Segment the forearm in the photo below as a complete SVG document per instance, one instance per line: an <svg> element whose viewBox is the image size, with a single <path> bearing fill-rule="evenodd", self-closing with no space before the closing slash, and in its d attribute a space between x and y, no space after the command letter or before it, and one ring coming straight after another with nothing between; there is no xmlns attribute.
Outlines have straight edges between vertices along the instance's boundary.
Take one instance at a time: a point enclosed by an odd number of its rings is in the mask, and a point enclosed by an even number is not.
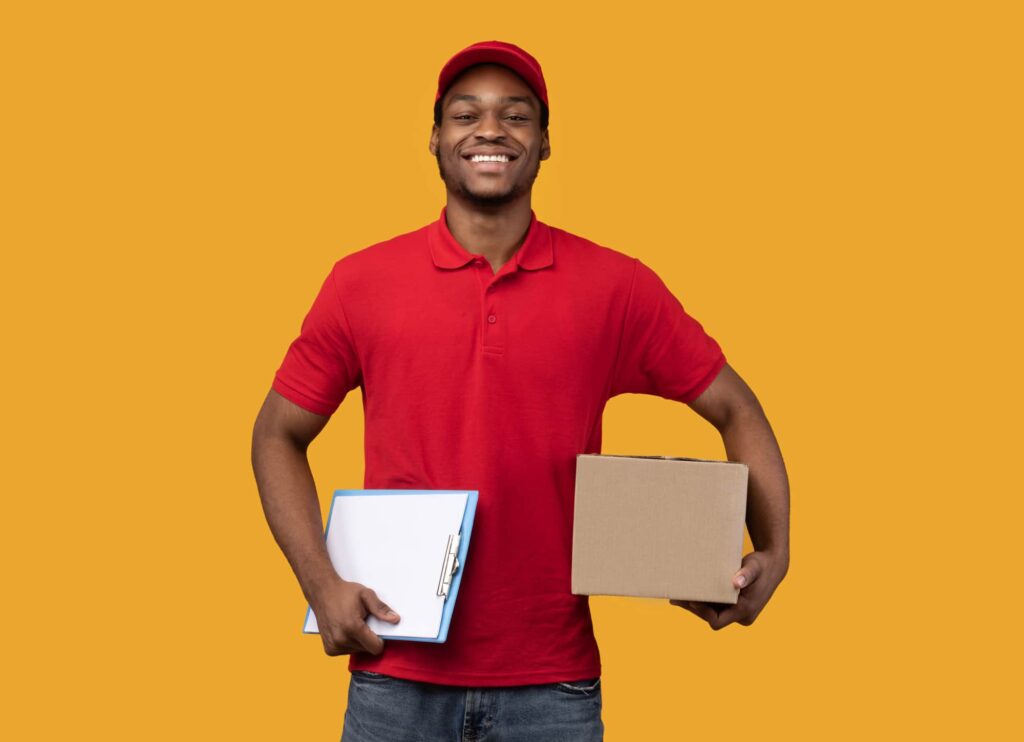
<svg viewBox="0 0 1024 742"><path fill-rule="evenodd" d="M789 488L787 474L779 446L769 423L759 406L752 406L734 414L720 430L729 460L745 463L749 468L747 526L755 550L772 552L783 559L783 564L787 564L789 556Z"/></svg>
<svg viewBox="0 0 1024 742"><path fill-rule="evenodd" d="M314 480L305 451L287 438L257 435L253 438L252 463L264 512L274 537L291 566L307 599L312 603L320 589L339 578L332 565L325 545L323 524Z"/></svg>

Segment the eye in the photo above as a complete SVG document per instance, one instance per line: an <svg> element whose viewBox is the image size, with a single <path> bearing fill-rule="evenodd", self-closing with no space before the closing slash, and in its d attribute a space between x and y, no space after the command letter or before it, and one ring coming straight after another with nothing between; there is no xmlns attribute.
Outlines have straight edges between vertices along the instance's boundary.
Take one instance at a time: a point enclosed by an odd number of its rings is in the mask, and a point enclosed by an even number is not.
<svg viewBox="0 0 1024 742"><path fill-rule="evenodd" d="M511 114L508 118L514 121L528 121L529 119L528 117L518 114Z"/></svg>
<svg viewBox="0 0 1024 742"><path fill-rule="evenodd" d="M464 121L468 121L474 118L472 114L466 113L461 114L456 114L452 116L452 120Z"/></svg>

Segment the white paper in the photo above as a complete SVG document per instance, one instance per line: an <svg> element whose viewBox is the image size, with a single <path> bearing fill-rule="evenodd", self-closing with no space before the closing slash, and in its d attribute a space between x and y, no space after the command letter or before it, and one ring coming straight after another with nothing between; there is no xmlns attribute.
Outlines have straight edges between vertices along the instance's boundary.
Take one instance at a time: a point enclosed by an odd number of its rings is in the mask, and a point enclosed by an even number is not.
<svg viewBox="0 0 1024 742"><path fill-rule="evenodd" d="M332 564L343 579L360 583L370 588L402 618L394 625L368 614L366 621L370 629L380 636L404 636L433 639L439 634L445 598L436 594L450 535L460 533L468 496L466 492L431 494L358 494L337 496L334 501L326 541ZM315 615L310 610L305 629L308 633L318 631Z"/></svg>

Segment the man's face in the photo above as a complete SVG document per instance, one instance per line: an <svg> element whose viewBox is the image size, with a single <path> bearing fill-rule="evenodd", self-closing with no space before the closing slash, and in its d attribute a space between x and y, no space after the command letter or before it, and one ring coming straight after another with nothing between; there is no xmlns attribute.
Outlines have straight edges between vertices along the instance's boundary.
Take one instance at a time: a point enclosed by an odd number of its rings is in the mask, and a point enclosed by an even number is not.
<svg viewBox="0 0 1024 742"><path fill-rule="evenodd" d="M511 202L529 193L539 170L539 161L550 157L548 134L540 129L540 102L527 84L515 73L502 66L488 64L469 68L447 90L442 101L441 127L433 126L429 150L436 156L441 177L450 193L482 206L497 206Z"/></svg>

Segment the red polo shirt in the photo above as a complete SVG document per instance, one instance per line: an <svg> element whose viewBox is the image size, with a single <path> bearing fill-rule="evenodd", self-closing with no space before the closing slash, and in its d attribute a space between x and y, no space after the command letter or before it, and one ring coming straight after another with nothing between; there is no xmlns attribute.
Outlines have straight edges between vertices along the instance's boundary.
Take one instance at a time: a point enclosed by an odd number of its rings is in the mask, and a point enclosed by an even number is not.
<svg viewBox="0 0 1024 742"><path fill-rule="evenodd" d="M711 382L726 362L720 347L685 310L656 274L639 260L539 222L534 214L524 244L495 275L486 260L469 252L450 235L442 209L441 218L428 226L349 254L338 261L328 275L273 381L273 389L296 404L319 415L330 416L352 388L361 387L365 420L365 488L475 489L480 492L469 554L446 644L388 640L381 655L352 654L349 666L413 680L468 686L501 686L577 680L601 675L587 597L570 594L570 578L576 454L600 453L602 412L608 399L622 393L647 393L682 402L693 401Z"/></svg>

